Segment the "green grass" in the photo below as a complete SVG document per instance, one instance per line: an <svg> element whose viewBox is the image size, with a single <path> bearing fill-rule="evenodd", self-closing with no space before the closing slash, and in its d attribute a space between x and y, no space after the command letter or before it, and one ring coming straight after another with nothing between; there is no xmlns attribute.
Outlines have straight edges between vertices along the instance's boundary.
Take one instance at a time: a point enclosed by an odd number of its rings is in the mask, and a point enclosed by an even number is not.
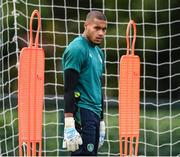
<svg viewBox="0 0 180 157"><path fill-rule="evenodd" d="M159 156L169 156L171 150L173 156L179 155L180 141L180 109L175 109L171 111L173 118L169 119L169 111L165 109L158 114L157 114L156 110L148 109L145 113L141 110L141 116L140 127L141 125L139 148L139 155L157 156L157 151L159 151ZM55 111L51 111L49 112L44 112L44 116L43 137L43 150L49 150L44 153L43 151L43 155L50 156L57 156L70 155L62 149L63 130L63 126L62 124L58 126L57 124L63 122L63 112L58 113ZM15 108L11 110L7 109L4 113L0 109L0 139L1 153L6 156L18 155L18 132L17 109ZM105 117L106 125L108 126L106 130L106 141L102 147L99 151L99 155L103 155L105 156L109 155L113 156L113 155L117 156L119 152L118 133L118 127L117 108L109 108L108 111L111 115L106 115ZM170 148L169 143L173 144L172 151ZM169 131L171 127L172 131ZM159 150L157 144L159 144ZM159 117L159 120L156 118ZM60 150L58 153L58 149Z"/></svg>

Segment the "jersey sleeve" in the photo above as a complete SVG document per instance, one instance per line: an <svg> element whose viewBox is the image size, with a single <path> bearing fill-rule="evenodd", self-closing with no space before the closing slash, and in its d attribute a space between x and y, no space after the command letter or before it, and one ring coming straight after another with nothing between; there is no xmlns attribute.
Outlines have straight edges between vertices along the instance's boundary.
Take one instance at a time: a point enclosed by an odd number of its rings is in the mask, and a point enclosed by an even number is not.
<svg viewBox="0 0 180 157"><path fill-rule="evenodd" d="M97 47L102 60L102 67L103 71L101 72L105 73L105 57L103 51L98 47Z"/></svg>
<svg viewBox="0 0 180 157"><path fill-rule="evenodd" d="M104 53L102 53L103 58L102 56L103 65L102 63L103 73L105 73L105 60Z"/></svg>
<svg viewBox="0 0 180 157"><path fill-rule="evenodd" d="M67 49L65 53L64 58L63 57L64 61L63 70L69 69L73 69L79 73L80 73L83 63L85 59L85 53L81 47L82 46L79 46L75 45L77 46L72 46L68 48Z"/></svg>

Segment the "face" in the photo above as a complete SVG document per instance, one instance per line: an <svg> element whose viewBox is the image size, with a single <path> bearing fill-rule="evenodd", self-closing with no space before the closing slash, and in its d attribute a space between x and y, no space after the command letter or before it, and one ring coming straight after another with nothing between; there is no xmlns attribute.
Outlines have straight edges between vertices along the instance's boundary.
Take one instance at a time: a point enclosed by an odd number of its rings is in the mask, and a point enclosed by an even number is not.
<svg viewBox="0 0 180 157"><path fill-rule="evenodd" d="M85 29L84 34L88 40L94 44L98 45L101 44L106 33L107 23L107 21L101 20L95 18L93 19L92 19L88 21L86 21L84 25Z"/></svg>

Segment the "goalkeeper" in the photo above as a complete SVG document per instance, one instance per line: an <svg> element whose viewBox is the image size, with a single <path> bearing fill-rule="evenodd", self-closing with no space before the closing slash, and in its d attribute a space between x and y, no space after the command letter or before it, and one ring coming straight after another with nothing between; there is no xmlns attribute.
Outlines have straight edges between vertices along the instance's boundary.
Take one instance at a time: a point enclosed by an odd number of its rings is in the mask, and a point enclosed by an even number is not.
<svg viewBox="0 0 180 157"><path fill-rule="evenodd" d="M103 103L102 80L102 74L104 70L104 55L99 47L102 42L105 35L106 34L107 22L106 16L100 11L90 11L87 15L86 20L84 24L84 30L83 34L73 40L68 46L64 52L62 64L63 64L64 79L64 95L65 109L64 107L65 116L64 120L65 124L64 129L64 133L63 148L67 148L68 151L71 151L71 156L96 156L99 147L103 144L105 136L105 124L103 120Z"/></svg>

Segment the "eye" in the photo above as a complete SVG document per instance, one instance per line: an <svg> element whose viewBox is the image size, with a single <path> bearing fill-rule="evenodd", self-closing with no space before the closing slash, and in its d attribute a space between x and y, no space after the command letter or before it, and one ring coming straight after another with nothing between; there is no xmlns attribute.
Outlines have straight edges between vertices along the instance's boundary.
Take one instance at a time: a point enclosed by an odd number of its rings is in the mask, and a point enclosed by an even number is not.
<svg viewBox="0 0 180 157"><path fill-rule="evenodd" d="M106 30L106 28L101 29L103 30L104 33Z"/></svg>
<svg viewBox="0 0 180 157"><path fill-rule="evenodd" d="M97 26L96 27L95 25L95 29L98 30L101 28Z"/></svg>

